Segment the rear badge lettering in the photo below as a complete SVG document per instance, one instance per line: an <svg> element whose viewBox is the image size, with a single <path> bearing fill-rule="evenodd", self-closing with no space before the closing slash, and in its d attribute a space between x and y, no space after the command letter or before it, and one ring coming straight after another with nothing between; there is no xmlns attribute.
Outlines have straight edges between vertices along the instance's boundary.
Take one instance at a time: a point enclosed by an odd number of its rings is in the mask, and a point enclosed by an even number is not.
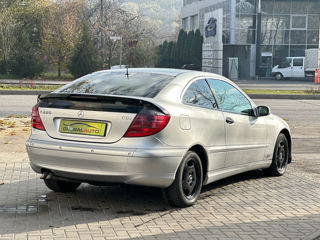
<svg viewBox="0 0 320 240"><path fill-rule="evenodd" d="M40 114L52 114L52 112L50 111L42 110L41 109Z"/></svg>
<svg viewBox="0 0 320 240"><path fill-rule="evenodd" d="M126 116L122 116L122 120L128 121L132 120L132 117Z"/></svg>

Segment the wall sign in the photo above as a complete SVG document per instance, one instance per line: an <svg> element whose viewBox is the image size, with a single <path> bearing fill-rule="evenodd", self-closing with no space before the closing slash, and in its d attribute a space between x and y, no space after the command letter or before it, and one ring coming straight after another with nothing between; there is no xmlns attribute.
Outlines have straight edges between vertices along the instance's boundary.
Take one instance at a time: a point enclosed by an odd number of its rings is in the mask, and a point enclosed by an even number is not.
<svg viewBox="0 0 320 240"><path fill-rule="evenodd" d="M223 61L223 45L222 38L223 10L224 9L220 8L204 14L204 23L205 23L203 31L205 36L203 44L202 53L202 71L210 72L215 73L222 75Z"/></svg>
<svg viewBox="0 0 320 240"><path fill-rule="evenodd" d="M216 19L213 17L211 17L207 23L206 27L205 28L205 37L207 38L211 36L214 37L216 36L217 26L217 19Z"/></svg>

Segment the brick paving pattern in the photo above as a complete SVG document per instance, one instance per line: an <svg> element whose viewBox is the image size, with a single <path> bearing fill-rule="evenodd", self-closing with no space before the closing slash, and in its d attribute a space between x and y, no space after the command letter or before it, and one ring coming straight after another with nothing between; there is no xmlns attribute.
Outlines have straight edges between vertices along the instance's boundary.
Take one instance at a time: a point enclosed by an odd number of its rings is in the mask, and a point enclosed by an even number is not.
<svg viewBox="0 0 320 240"><path fill-rule="evenodd" d="M163 200L160 189L130 186L117 186L101 187L84 184L74 193L62 194L49 191L37 174L30 169L26 155L22 160L14 163L0 160L0 185L0 206L0 239L26 239L30 240L61 239L127 239L131 238L140 239L269 239L316 239L320 228L320 183L319 178L314 178L312 173L300 173L296 161L289 166L289 170L284 177L267 177L260 171L255 171L243 174L223 180L205 187L198 202L195 206L183 209L170 208Z"/></svg>

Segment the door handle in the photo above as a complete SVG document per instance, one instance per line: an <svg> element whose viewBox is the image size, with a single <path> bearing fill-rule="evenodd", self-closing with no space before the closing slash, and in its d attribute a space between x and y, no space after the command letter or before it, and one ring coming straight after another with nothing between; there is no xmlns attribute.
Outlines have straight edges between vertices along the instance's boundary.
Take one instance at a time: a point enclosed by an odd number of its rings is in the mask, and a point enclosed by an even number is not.
<svg viewBox="0 0 320 240"><path fill-rule="evenodd" d="M232 118L228 117L226 119L226 123L230 124L234 124L234 120Z"/></svg>

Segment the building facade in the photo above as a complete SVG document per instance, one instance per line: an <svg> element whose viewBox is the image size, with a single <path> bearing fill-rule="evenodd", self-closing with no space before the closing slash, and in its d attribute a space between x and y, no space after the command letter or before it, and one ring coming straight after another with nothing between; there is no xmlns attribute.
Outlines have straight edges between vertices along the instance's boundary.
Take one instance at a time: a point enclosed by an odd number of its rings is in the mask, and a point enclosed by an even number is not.
<svg viewBox="0 0 320 240"><path fill-rule="evenodd" d="M270 76L271 68L280 63L282 58L290 56L304 56L306 49L319 47L320 0L261 0L261 29L257 13L259 10L259 0L184 0L181 14L182 20L182 28L186 30L190 30L199 28L204 36L203 61L204 70L220 73L226 76L230 76L230 64L235 63L240 78L253 77L257 75L264 77ZM206 36L207 31L213 27L217 30L216 36ZM257 47L257 31L261 32L258 42L259 49ZM259 53L258 60L259 66L256 67L257 52ZM211 24L210 20L216 20L216 24ZM231 59L237 59L236 63Z"/></svg>

